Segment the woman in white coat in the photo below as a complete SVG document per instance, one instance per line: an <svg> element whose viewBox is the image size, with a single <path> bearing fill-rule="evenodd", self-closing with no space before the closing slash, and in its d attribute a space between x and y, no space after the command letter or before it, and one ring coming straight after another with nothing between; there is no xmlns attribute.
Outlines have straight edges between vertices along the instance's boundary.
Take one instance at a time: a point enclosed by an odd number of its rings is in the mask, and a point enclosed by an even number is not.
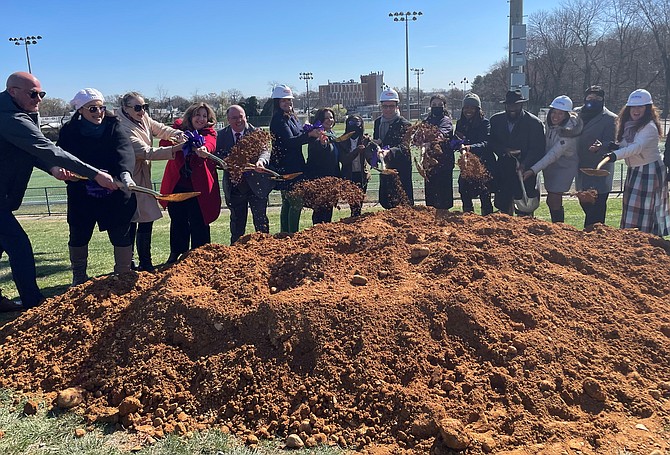
<svg viewBox="0 0 670 455"><path fill-rule="evenodd" d="M577 137L582 132L583 122L573 110L573 104L571 99L564 94L555 98L550 105L550 109L546 119L545 134L547 152L544 157L523 174L525 180L542 171L544 176L544 184L548 194L546 201L549 208L552 222L564 222L564 210L562 200L563 194L569 190L578 171Z"/></svg>
<svg viewBox="0 0 670 455"><path fill-rule="evenodd" d="M122 128L130 138L134 150L136 162L133 174L136 185L152 188L151 167L151 160L168 160L173 159L177 150L181 149L181 144L186 141L182 131L167 126L151 118L148 114L148 106L141 94L134 92L128 92L122 98L122 104L121 111L118 115ZM139 264L136 269L142 271L154 271L151 255L151 242L153 222L163 216L156 200L152 196L136 192L137 204L137 209L133 220ZM173 141L176 145L165 147L153 147L154 137Z"/></svg>
<svg viewBox="0 0 670 455"><path fill-rule="evenodd" d="M606 155L612 161L624 158L628 168L624 189L621 228L637 228L642 231L662 236L670 235L670 213L668 201L668 186L666 171L659 148L661 127L657 108L653 104L651 94L642 88L631 92L625 107L621 111L617 120L616 137L617 143L611 152Z"/></svg>

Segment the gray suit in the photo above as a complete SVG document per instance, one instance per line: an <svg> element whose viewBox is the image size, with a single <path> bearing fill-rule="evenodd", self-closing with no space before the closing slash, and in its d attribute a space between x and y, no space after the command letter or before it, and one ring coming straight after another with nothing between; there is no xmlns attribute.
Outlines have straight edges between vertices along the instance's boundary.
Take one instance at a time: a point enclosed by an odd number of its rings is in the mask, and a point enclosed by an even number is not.
<svg viewBox="0 0 670 455"><path fill-rule="evenodd" d="M602 159L602 155L607 152L607 146L615 137L615 125L617 116L606 108L587 123L585 123L581 134L578 138L577 150L579 158L579 168L595 168ZM610 162L602 167L610 172L610 175L606 177L599 177L589 176L580 171L576 178L576 190L581 191L590 189L594 189L599 193L611 193L614 170L614 163ZM600 151L595 153L588 151L589 147L598 139L603 145ZM582 118L581 108L576 109Z"/></svg>

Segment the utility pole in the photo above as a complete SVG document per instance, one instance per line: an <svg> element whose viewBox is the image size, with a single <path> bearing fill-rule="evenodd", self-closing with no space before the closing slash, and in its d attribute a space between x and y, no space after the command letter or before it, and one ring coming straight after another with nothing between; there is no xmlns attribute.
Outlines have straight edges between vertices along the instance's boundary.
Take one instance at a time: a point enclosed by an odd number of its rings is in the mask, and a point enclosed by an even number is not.
<svg viewBox="0 0 670 455"><path fill-rule="evenodd" d="M418 117L421 118L421 102L420 81L420 75L424 74L424 69L422 68L412 68L411 71L416 75L417 81L417 109Z"/></svg>
<svg viewBox="0 0 670 455"><path fill-rule="evenodd" d="M407 119L411 120L410 102L409 98L410 90L410 83L409 74L410 68L409 64L408 27L409 20L415 21L424 14L420 11L408 11L406 12L393 12L388 15L395 22L405 22L405 34L406 80L406 97Z"/></svg>

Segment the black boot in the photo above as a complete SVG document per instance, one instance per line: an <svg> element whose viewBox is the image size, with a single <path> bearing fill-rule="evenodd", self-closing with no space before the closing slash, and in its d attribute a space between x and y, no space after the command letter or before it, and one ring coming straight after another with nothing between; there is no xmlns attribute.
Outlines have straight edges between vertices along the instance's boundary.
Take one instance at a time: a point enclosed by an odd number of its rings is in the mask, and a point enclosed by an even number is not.
<svg viewBox="0 0 670 455"><path fill-rule="evenodd" d="M136 244L137 248L137 252L139 259L139 267L136 269L139 271L144 271L153 272L155 269L152 263L151 250L151 232L138 232Z"/></svg>
<svg viewBox="0 0 670 455"><path fill-rule="evenodd" d="M462 211L463 213L470 212L474 212L474 208L473 204L472 199L464 198L462 196Z"/></svg>
<svg viewBox="0 0 670 455"><path fill-rule="evenodd" d="M564 221L564 209L562 206L560 209L554 210L550 210L551 221L554 223L559 223L557 222L563 223Z"/></svg>
<svg viewBox="0 0 670 455"><path fill-rule="evenodd" d="M485 195L487 196L482 196L480 197L481 203L481 214L484 215L488 215L492 213L493 213L493 204L492 206L490 195Z"/></svg>

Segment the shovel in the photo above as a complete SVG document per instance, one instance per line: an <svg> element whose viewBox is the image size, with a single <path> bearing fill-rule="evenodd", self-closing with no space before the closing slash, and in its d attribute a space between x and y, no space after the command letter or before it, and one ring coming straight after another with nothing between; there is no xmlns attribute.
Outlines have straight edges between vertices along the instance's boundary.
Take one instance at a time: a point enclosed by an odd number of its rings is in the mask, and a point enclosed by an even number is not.
<svg viewBox="0 0 670 455"><path fill-rule="evenodd" d="M381 169L377 167L371 167L371 169L376 171L383 175L394 175L398 174L398 171L395 169L385 169L387 168Z"/></svg>
<svg viewBox="0 0 670 455"><path fill-rule="evenodd" d="M200 153L204 154L206 158L207 158L213 161L219 166L223 169L227 169L228 168L226 163L220 158L215 155L214 155L209 152L205 151L201 151Z"/></svg>
<svg viewBox="0 0 670 455"><path fill-rule="evenodd" d="M253 165L254 164L249 163L244 169L246 171L252 171L270 174L272 180L277 180L282 181L291 180L303 174L303 172L299 172L286 174L280 174L273 170L268 168L264 168L260 169Z"/></svg>
<svg viewBox="0 0 670 455"><path fill-rule="evenodd" d="M179 202L183 201L199 196L202 192L190 192L167 194L162 194L154 190L147 188L139 186L131 186L128 188L130 191L137 192L147 194L152 196L158 200L162 200L168 202Z"/></svg>
<svg viewBox="0 0 670 455"><path fill-rule="evenodd" d="M179 202L193 198L199 196L202 192L191 192L167 194L162 194L154 190L139 186L136 185L128 187L130 191L147 194L153 196L155 199L170 202ZM75 177L80 180L88 180L87 177L74 174L74 178ZM119 185L126 186L116 179L113 180Z"/></svg>
<svg viewBox="0 0 670 455"><path fill-rule="evenodd" d="M602 166L606 164L610 161L609 157L606 157L599 162L595 169L591 168L580 168L580 171L587 175L597 177L607 176L611 173L605 169L601 169Z"/></svg>
<svg viewBox="0 0 670 455"><path fill-rule="evenodd" d="M522 193L523 198L519 200L515 198L514 202L516 209L521 212L530 213L534 212L539 206L539 196L532 198L528 197L524 182L523 175L520 168L517 156L521 153L521 150L513 150L508 153L514 158L517 163L517 174L520 182Z"/></svg>

